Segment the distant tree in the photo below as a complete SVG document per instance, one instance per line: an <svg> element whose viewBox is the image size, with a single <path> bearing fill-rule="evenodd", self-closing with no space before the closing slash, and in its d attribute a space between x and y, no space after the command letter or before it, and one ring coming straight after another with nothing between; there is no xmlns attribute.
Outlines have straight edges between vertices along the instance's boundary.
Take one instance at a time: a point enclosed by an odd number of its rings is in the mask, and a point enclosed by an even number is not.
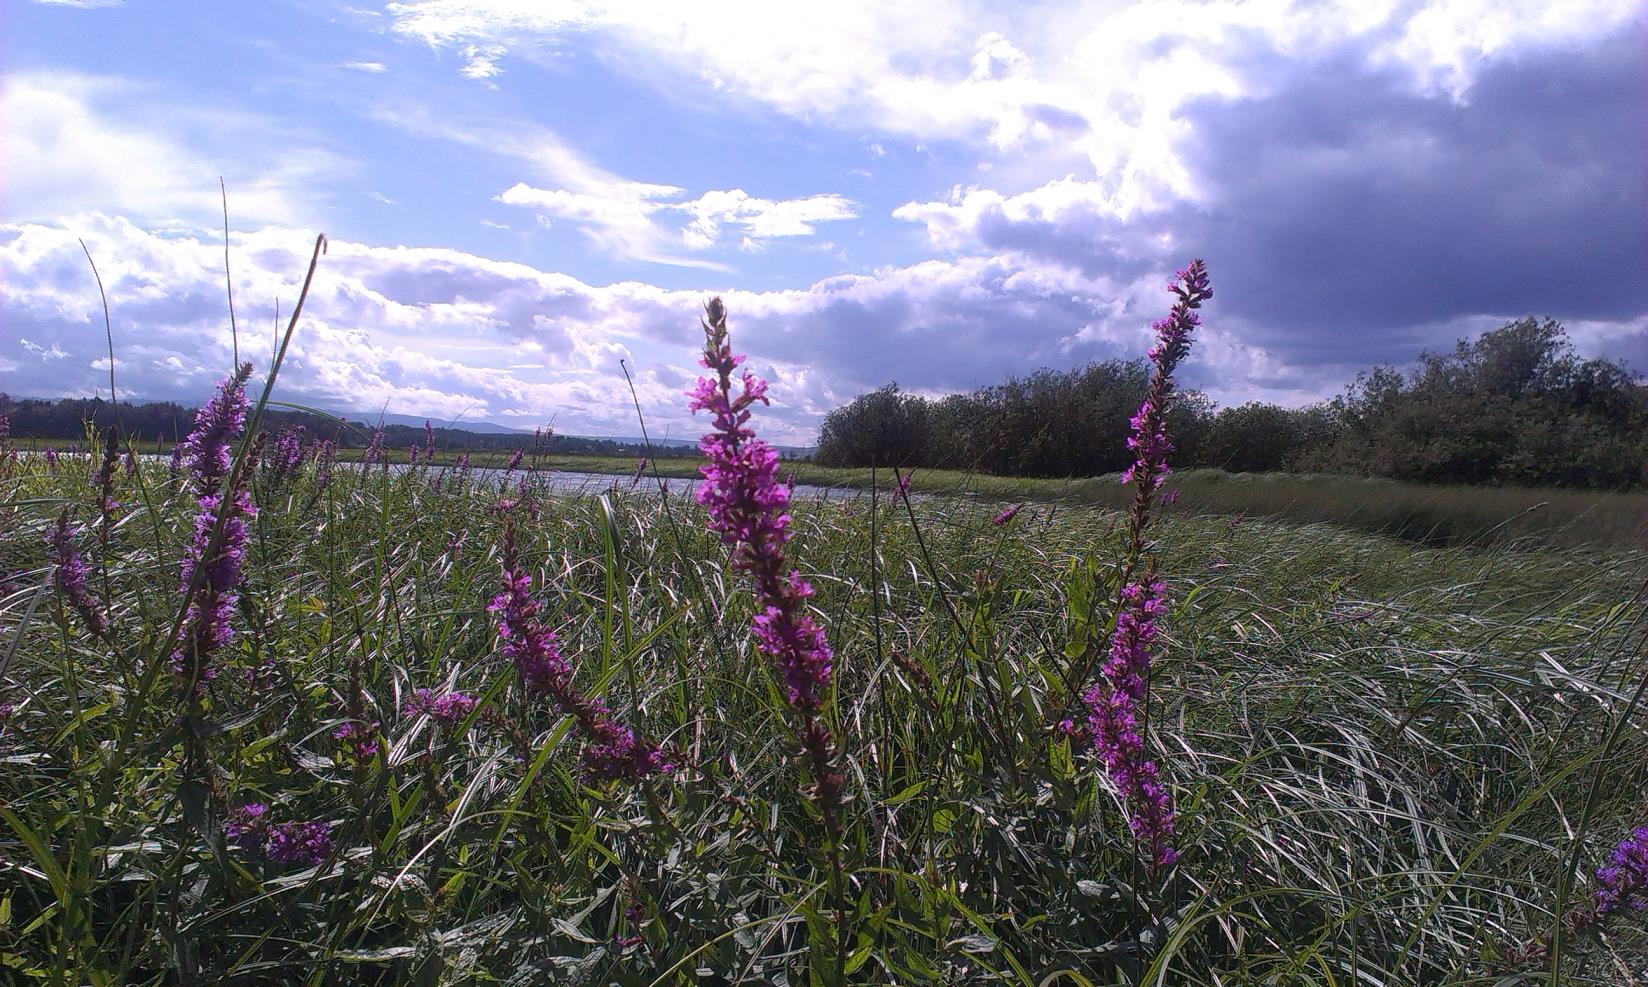
<svg viewBox="0 0 1648 987"><path fill-rule="evenodd" d="M828 413L822 423L818 444L813 456L815 463L834 466L902 466L925 465L929 438L927 402L918 396L902 393L895 382L856 398L851 402Z"/></svg>

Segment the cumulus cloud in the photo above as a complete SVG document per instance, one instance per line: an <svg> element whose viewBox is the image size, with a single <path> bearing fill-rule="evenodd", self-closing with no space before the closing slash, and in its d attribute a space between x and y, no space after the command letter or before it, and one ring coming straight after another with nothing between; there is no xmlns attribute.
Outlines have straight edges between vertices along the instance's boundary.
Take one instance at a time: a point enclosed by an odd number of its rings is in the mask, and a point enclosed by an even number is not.
<svg viewBox="0 0 1648 987"><path fill-rule="evenodd" d="M166 99L165 94L125 80L76 73L27 71L0 77L0 118L5 118L6 140L0 144L0 168L5 175L3 215L9 220L54 219L84 210L106 210L158 222L202 222L221 211L217 178L227 176L236 215L249 220L303 222L311 213L302 203L313 196L319 177L347 172L351 164L337 154L295 138L278 156L263 153L265 135L276 128L259 116L206 110ZM166 114L153 113L153 105L166 103Z"/></svg>
<svg viewBox="0 0 1648 987"><path fill-rule="evenodd" d="M1627 327L1648 311L1648 282L1636 275L1615 279L1606 274L1648 255L1648 190L1640 176L1648 155L1648 64L1642 61L1645 33L1632 26L1590 46L1582 58L1558 47L1529 50L1476 65L1470 86L1457 92L1443 92L1353 45L1312 60L1272 60L1272 77L1262 95L1204 98L1183 106L1182 163L1194 195L1131 212L1116 209L1112 183L1068 176L1015 195L982 188L957 189L942 200L906 203L893 215L923 225L934 247L955 252L984 251L1122 276L1166 266L1191 252L1207 256L1219 287L1219 317L1242 329L1243 338L1296 367L1334 372L1377 361L1407 361L1419 350L1530 312Z"/></svg>
<svg viewBox="0 0 1648 987"><path fill-rule="evenodd" d="M281 382L287 397L364 415L382 408L413 414L475 416L530 425L553 415L568 431L624 435L633 431L618 359L640 370L638 384L647 416L678 435L692 433L679 393L696 374L697 316L710 291L723 293L733 314L736 340L757 371L773 378L776 402L764 426L775 438L806 443L829 408L889 379L932 393L997 382L1003 372L1142 352L1149 322L1166 302L1157 275L1126 281L1001 258L957 258L830 278L791 291L668 290L633 281L597 287L563 274L447 249L377 246L337 239L324 259ZM105 356L100 310L75 237L82 234L100 261L114 314L122 389L132 396L199 400L231 363L231 343L222 291L221 244L212 230L156 235L122 218L93 215L66 226L18 223L0 228L0 318L30 343L0 353L18 371L0 371L0 387L15 393L94 393L104 383L94 364ZM294 299L310 241L296 230L271 228L233 234L235 294L242 320L241 352L258 354L269 344L258 313ZM1228 339L1221 359L1263 363L1265 358Z"/></svg>
<svg viewBox="0 0 1648 987"><path fill-rule="evenodd" d="M661 0L541 4L524 0L409 0L388 5L394 32L441 50L461 51L483 44L520 57L577 43L667 95L704 98L711 93L818 123L856 130L866 127L919 141L960 140L1004 149L1046 147L1056 159L1074 151L1099 175L1111 176L1113 209L1145 208L1193 193L1176 146L1188 130L1178 110L1199 98L1264 96L1276 58L1308 59L1350 43L1374 62L1430 88L1460 94L1486 62L1528 47L1589 42L1640 16L1638 0L1438 0L1422 5L1393 0L1242 2L1238 0L1171 0L1150 4L1102 5L1073 0L1047 4L845 4L806 9L741 0L685 6Z"/></svg>
<svg viewBox="0 0 1648 987"><path fill-rule="evenodd" d="M684 213L692 218L679 231L679 240L692 250L704 250L721 244L726 226L740 231L745 248L756 247L768 239L812 236L818 223L851 219L857 215L854 203L838 194L823 194L779 200L751 196L742 189L708 191L691 201L676 201L686 190L671 186L615 180L589 184L590 191L536 188L519 182L497 197L501 203L532 208L546 224L560 219L576 224L607 252L628 259L643 259L685 266L720 267L704 261L671 255L661 247L668 236L660 217L668 213Z"/></svg>

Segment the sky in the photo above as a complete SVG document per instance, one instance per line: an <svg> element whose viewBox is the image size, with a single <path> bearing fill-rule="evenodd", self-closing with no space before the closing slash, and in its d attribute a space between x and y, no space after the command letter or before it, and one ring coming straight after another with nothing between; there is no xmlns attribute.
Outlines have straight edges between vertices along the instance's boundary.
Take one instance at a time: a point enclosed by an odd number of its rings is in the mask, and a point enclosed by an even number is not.
<svg viewBox="0 0 1648 987"><path fill-rule="evenodd" d="M1142 355L1174 269L1204 257L1216 291L1181 379L1226 406L1256 399L1296 406L1331 396L1371 364L1399 364L1526 315L1562 320L1581 352L1648 370L1648 11L1639 0L1303 0L993 3L477 0L190 2L18 0L0 6L0 390L20 397L109 394L109 346L88 252L108 294L119 396L200 402L240 354L266 371L278 321L294 304L317 232L330 239L277 386L277 399L369 418L381 412L595 435L637 434L625 366L654 436L703 432L685 411L708 296L725 296L735 346L773 386L758 427L774 441L808 444L827 410L890 381L927 396L998 383L1008 375Z"/></svg>

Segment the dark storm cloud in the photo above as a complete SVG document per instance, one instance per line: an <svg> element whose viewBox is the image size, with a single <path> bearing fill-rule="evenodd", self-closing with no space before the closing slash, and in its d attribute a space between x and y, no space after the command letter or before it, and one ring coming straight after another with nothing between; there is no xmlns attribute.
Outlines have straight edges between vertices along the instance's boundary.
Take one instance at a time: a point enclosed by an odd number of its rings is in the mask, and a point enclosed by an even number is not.
<svg viewBox="0 0 1648 987"><path fill-rule="evenodd" d="M1218 294L1213 318L1246 344L1263 348L1275 363L1272 380L1304 389L1310 376L1338 375L1377 362L1407 362L1425 348L1450 347L1455 339L1524 315L1620 323L1648 313L1648 33L1640 23L1590 46L1523 51L1487 62L1458 101L1443 92L1422 92L1408 69L1377 66L1368 54L1371 39L1309 61L1254 46L1241 67L1252 95L1194 100L1181 111L1188 135L1180 149L1197 199L1117 220L1103 204L1114 177L1052 183L1020 202L992 198L908 206L905 218L925 220L936 236L1124 282L1169 270L1195 253L1209 260ZM1645 348L1618 332L1604 340L1611 356Z"/></svg>
<svg viewBox="0 0 1648 987"><path fill-rule="evenodd" d="M1637 26L1589 49L1534 51L1487 65L1458 104L1443 95L1419 96L1401 74L1367 68L1354 56L1279 69L1288 75L1263 99L1200 102L1185 111L1194 136L1188 157L1201 184L1214 191L1212 210L1177 217L1221 271L1221 310L1251 325L1253 342L1284 350L1292 361L1407 359L1434 324L1481 313L1536 313L1571 319L1621 320L1648 311L1648 100L1644 31Z"/></svg>

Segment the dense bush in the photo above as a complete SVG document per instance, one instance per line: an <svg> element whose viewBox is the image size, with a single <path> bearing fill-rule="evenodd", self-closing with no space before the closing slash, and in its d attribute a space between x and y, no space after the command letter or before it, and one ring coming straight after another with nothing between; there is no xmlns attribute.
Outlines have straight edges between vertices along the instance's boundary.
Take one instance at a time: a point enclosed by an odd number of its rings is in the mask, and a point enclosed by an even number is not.
<svg viewBox="0 0 1648 987"><path fill-rule="evenodd" d="M1063 372L1046 369L998 385L933 401L899 391L895 384L862 396L826 415L813 459L823 465L846 466L888 465L972 469L999 475L1034 476L1089 475L1124 470L1133 457L1126 445L1129 421L1144 399L1150 379L1148 363L1111 361ZM1196 457L1206 436L1209 403L1196 391L1181 394L1169 414L1179 458Z"/></svg>
<svg viewBox="0 0 1648 987"><path fill-rule="evenodd" d="M1297 410L1255 402L1216 411L1201 395L1191 394L1177 405L1173 424L1178 462L1237 471L1307 470L1433 482L1541 484L1617 488L1639 483L1648 460L1648 389L1618 362L1577 359L1560 324L1529 319L1505 325L1447 354L1425 354L1409 374L1385 366L1363 374L1339 399ZM1147 370L1143 364L1112 361L1065 372L1044 370L1002 384L932 400L886 388L860 397L827 415L815 457L821 464L842 466L897 465L973 469L1004 476L1092 476L1126 468L1126 421L1143 399Z"/></svg>
<svg viewBox="0 0 1648 987"><path fill-rule="evenodd" d="M1335 426L1329 441L1306 448L1299 461L1310 468L1414 480L1477 483L1543 483L1572 486L1621 487L1640 481L1648 461L1648 390L1617 362L1577 358L1560 323L1524 319L1460 344L1449 354L1426 354L1407 376L1384 367L1364 375L1329 407Z"/></svg>

